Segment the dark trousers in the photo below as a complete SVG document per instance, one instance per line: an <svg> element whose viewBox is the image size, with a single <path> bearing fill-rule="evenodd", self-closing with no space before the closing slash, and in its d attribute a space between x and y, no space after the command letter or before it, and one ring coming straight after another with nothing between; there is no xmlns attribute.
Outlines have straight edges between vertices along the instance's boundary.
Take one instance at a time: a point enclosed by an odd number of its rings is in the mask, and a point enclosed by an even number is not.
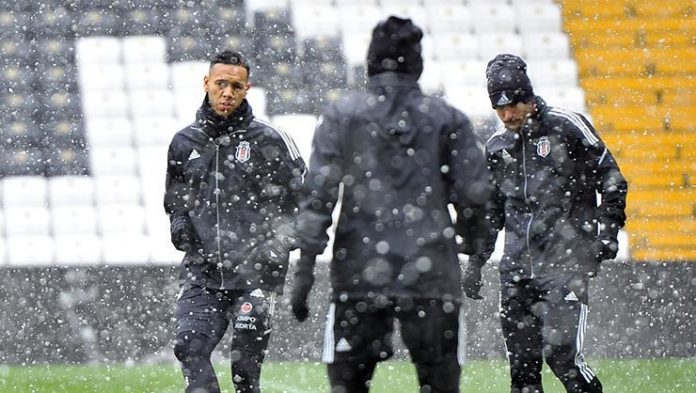
<svg viewBox="0 0 696 393"><path fill-rule="evenodd" d="M511 376L511 393L542 393L541 369L544 359L558 379L563 383L567 392L576 393L602 393L602 386L598 378L585 361L582 353L586 327L588 307L588 279L581 276L567 274L516 281L501 282L501 323L506 346Z"/></svg>
<svg viewBox="0 0 696 393"><path fill-rule="evenodd" d="M270 336L275 294L258 289L253 291L213 290L188 284L183 286L176 308L177 334L174 345L174 352L181 364L185 382L185 393L220 393L220 388L210 358L214 349L223 337L229 325L233 328L231 348L231 359L232 379L237 393L260 393L260 380L261 368Z"/></svg>
<svg viewBox="0 0 696 393"><path fill-rule="evenodd" d="M395 319L399 320L401 327L401 336L415 366L422 392L435 393L459 393L461 368L460 364L461 354L458 344L461 331L459 327L460 304L436 299L423 299L413 300L380 298L382 299L351 299L331 304L328 313L324 344L324 361L327 365L329 379L333 393L361 393L369 391L370 382L378 362L388 359L393 354L392 341Z"/></svg>

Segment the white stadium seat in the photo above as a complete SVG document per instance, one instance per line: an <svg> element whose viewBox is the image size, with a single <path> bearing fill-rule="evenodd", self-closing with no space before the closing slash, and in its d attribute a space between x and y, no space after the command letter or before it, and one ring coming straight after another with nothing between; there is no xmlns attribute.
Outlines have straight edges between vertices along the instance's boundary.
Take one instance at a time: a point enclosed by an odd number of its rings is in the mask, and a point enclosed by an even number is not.
<svg viewBox="0 0 696 393"><path fill-rule="evenodd" d="M479 59L485 61L486 63L497 55L503 53L508 53L520 56L523 54L523 48L522 39L518 34L510 33L481 33L477 35L479 45L478 46L479 49L478 54Z"/></svg>
<svg viewBox="0 0 696 393"><path fill-rule="evenodd" d="M457 86L483 88L486 88L486 78L485 74L487 63L486 61L476 60L452 60L450 61L442 62L441 65L442 78L445 86Z"/></svg>
<svg viewBox="0 0 696 393"><path fill-rule="evenodd" d="M469 87L447 86L445 92L447 101L453 106L469 116L490 116L493 112L486 87Z"/></svg>
<svg viewBox="0 0 696 393"><path fill-rule="evenodd" d="M161 146L168 146L174 135L179 129L174 118L170 116L146 116L144 117L136 117L133 119L134 139L136 147Z"/></svg>
<svg viewBox="0 0 696 393"><path fill-rule="evenodd" d="M558 59L556 60L550 60L528 61L528 74L532 82L534 87L557 86L578 86L578 70L576 62L570 59Z"/></svg>
<svg viewBox="0 0 696 393"><path fill-rule="evenodd" d="M170 78L170 84L175 90L179 89L196 88L201 92L203 88L204 76L208 74L209 64L207 61L185 61L170 64L170 70L169 74Z"/></svg>
<svg viewBox="0 0 696 393"><path fill-rule="evenodd" d="M447 32L449 33L441 33L432 35L435 55L440 61L456 60L460 61L477 58L479 51L479 42L476 35L465 33Z"/></svg>
<svg viewBox="0 0 696 393"><path fill-rule="evenodd" d="M141 190L139 178L137 176L128 174L129 175L101 175L95 177L95 191L96 203L98 206L112 204L138 204L141 200Z"/></svg>
<svg viewBox="0 0 696 393"><path fill-rule="evenodd" d="M440 62L435 60L429 60L424 66L422 74L418 81L422 91L427 94L435 94L441 92L443 88L445 80L443 78L442 70Z"/></svg>
<svg viewBox="0 0 696 393"><path fill-rule="evenodd" d="M148 238L140 234L124 233L111 233L102 236L102 260L105 264L116 265L130 265L137 264L141 265L149 262L149 249Z"/></svg>
<svg viewBox="0 0 696 393"><path fill-rule="evenodd" d="M94 234L59 234L55 236L55 263L60 266L77 265L94 265L102 262L102 255L101 238Z"/></svg>
<svg viewBox="0 0 696 393"><path fill-rule="evenodd" d="M137 160L135 150L131 147L116 147L112 148L102 147L89 149L90 166L93 175L97 176L115 174L136 174Z"/></svg>
<svg viewBox="0 0 696 393"><path fill-rule="evenodd" d="M22 266L53 265L54 257L55 243L53 237L48 235L22 235L20 236L8 236L5 243L7 251L7 263L11 265Z"/></svg>
<svg viewBox="0 0 696 393"><path fill-rule="evenodd" d="M370 35L373 28L384 16L379 7L373 4L360 4L351 2L337 6L340 17L339 21L341 32L344 38L348 35L355 34L366 34ZM364 59L366 51L362 55Z"/></svg>
<svg viewBox="0 0 696 393"><path fill-rule="evenodd" d="M4 211L4 231L7 236L24 235L49 235L50 231L50 223L51 219L48 207L36 206L26 206L15 206L10 208L6 207Z"/></svg>
<svg viewBox="0 0 696 393"><path fill-rule="evenodd" d="M142 236L145 231L145 216L143 207L138 204L127 204L115 205L108 205L98 206L98 224L101 235L110 234L129 234Z"/></svg>
<svg viewBox="0 0 696 393"><path fill-rule="evenodd" d="M129 36L122 38L122 51L123 61L125 64L136 63L165 63L167 60L167 52L166 41L164 37L156 36Z"/></svg>
<svg viewBox="0 0 696 393"><path fill-rule="evenodd" d="M133 125L130 119L125 117L107 117L87 118L85 121L85 129L87 140L91 148L105 147L130 147L133 143Z"/></svg>
<svg viewBox="0 0 696 393"><path fill-rule="evenodd" d="M128 90L151 89L166 89L170 88L169 66L165 63L135 63L126 65L125 70L125 84Z"/></svg>
<svg viewBox="0 0 696 393"><path fill-rule="evenodd" d="M476 33L514 33L516 26L515 11L511 6L504 4L496 4L492 2L479 2L470 6L471 11L473 28Z"/></svg>
<svg viewBox="0 0 696 393"><path fill-rule="evenodd" d="M44 207L47 205L48 185L47 178L43 176L18 176L16 177L9 177L2 179L2 202L5 208L11 208L17 206L31 206Z"/></svg>
<svg viewBox="0 0 696 393"><path fill-rule="evenodd" d="M56 176L48 178L48 199L49 205L53 208L64 206L91 206L94 202L94 178L91 176Z"/></svg>
<svg viewBox="0 0 696 393"><path fill-rule="evenodd" d="M92 63L111 64L120 63L121 59L122 49L120 39L116 37L106 36L97 36L93 37L81 38L76 41L76 59L77 63L80 68Z"/></svg>
<svg viewBox="0 0 696 393"><path fill-rule="evenodd" d="M518 2L514 5L517 25L521 34L536 32L562 32L562 18L560 6L552 3L542 3L526 4Z"/></svg>
<svg viewBox="0 0 696 393"><path fill-rule="evenodd" d="M541 60L566 59L570 58L570 44L568 36L564 33L560 32L543 32L539 33L528 33L522 35L523 52L526 59L530 61L537 60Z"/></svg>
<svg viewBox="0 0 696 393"><path fill-rule="evenodd" d="M118 62L113 63L91 63L79 66L78 73L80 88L82 92L91 92L95 90L123 90L125 86L126 73L125 68Z"/></svg>
<svg viewBox="0 0 696 393"><path fill-rule="evenodd" d="M586 114L587 110L585 103L585 96L584 91L582 88L574 86L568 86L564 87L545 87L535 88L535 93L541 96L545 100L548 105L570 110L581 113Z"/></svg>
<svg viewBox="0 0 696 393"><path fill-rule="evenodd" d="M431 34L436 36L443 33L471 33L473 27L472 22L472 15L469 8L464 6L460 3L455 5L447 4L433 4L429 2L425 2L425 6L428 18L428 22Z"/></svg>
<svg viewBox="0 0 696 393"><path fill-rule="evenodd" d="M344 30L342 34L342 38L343 52L346 62L349 67L363 66L365 63L367 52L371 38L371 33L367 30L360 32L352 32Z"/></svg>
<svg viewBox="0 0 696 393"><path fill-rule="evenodd" d="M92 206L60 206L51 208L51 229L54 236L63 235L86 234L97 234L97 215L96 208Z"/></svg>
<svg viewBox="0 0 696 393"><path fill-rule="evenodd" d="M129 98L123 89L83 91L81 94L82 98L82 109L86 119L92 119L106 117L114 117L123 118L129 116Z"/></svg>
<svg viewBox="0 0 696 393"><path fill-rule="evenodd" d="M128 95L130 113L132 117L159 116L172 116L174 113L174 102L170 89L145 89L130 91Z"/></svg>
<svg viewBox="0 0 696 393"><path fill-rule="evenodd" d="M304 4L293 7L292 12L292 22L296 37L300 43L303 38L322 36L339 36L339 16L337 8L329 5L309 4Z"/></svg>
<svg viewBox="0 0 696 393"><path fill-rule="evenodd" d="M255 117L259 117L263 119L267 119L269 117L267 115L266 90L265 88L252 86L247 93L246 98L252 108Z"/></svg>

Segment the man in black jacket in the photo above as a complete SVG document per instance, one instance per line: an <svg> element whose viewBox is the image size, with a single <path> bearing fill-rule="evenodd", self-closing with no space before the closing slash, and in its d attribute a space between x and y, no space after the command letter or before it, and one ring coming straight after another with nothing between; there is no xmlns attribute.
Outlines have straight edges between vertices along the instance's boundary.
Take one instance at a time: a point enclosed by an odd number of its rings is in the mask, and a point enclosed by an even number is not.
<svg viewBox="0 0 696 393"><path fill-rule="evenodd" d="M504 124L487 142L488 160L494 179L495 191L488 215L494 229L481 252L471 258L465 276L465 291L471 298L480 298L481 268L494 250L497 231L505 229L505 246L499 269L501 284L501 321L511 372L511 392L542 393L541 371L544 358L569 393L594 393L602 391L602 384L586 363L582 352L587 318L589 278L597 274L601 261L615 258L618 248L617 235L625 220L625 204L627 185L616 162L587 119L580 114L549 106L539 97L534 95L524 61L517 56L502 54L490 61L486 71L488 90L493 107Z"/></svg>
<svg viewBox="0 0 696 393"><path fill-rule="evenodd" d="M164 206L171 219L171 239L176 248L186 252L180 268L181 290L176 308L177 330L174 351L181 364L186 383L186 392L220 392L219 385L209 358L230 323L234 329L231 350L233 380L238 392L258 392L261 367L269 338L276 294L281 293L288 264L288 254L296 245L294 225L305 166L293 141L289 136L269 123L255 118L245 97L250 87L248 63L239 52L223 51L211 58L209 73L204 78L205 97L194 122L176 134L169 147Z"/></svg>
<svg viewBox="0 0 696 393"><path fill-rule="evenodd" d="M327 243L332 211L340 203L331 264L331 304L327 318L323 359L328 365L329 379L334 392L367 392L376 364L392 355L391 339L395 318L400 320L402 337L416 366L420 384L431 392L458 392L460 380L459 323L461 295L461 277L458 253L472 253L482 232L483 212L480 208L490 196L490 175L486 166L483 143L478 141L466 116L439 99L422 95L417 82L423 67L420 42L423 32L409 20L391 17L375 26L367 57L368 91L348 94L329 107L320 119L314 135L310 169L304 189L298 221L301 255L294 280L291 301L292 312L301 321L308 317L307 297L313 283L314 258L322 253ZM448 205L456 208L457 220L453 224ZM464 239L458 245L456 235Z"/></svg>

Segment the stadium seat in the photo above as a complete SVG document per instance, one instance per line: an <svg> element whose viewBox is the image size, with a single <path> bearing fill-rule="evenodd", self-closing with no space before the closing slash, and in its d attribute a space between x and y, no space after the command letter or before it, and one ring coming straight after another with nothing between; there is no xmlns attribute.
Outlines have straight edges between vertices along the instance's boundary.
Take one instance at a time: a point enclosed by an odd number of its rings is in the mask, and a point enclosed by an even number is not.
<svg viewBox="0 0 696 393"><path fill-rule="evenodd" d="M494 113L490 103L487 91L485 87L471 87L445 86L445 97L450 104L461 111L470 116L489 116Z"/></svg>
<svg viewBox="0 0 696 393"><path fill-rule="evenodd" d="M7 177L2 180L2 202L5 209L20 206L25 206L44 207L47 203L47 194L48 188L47 179L42 176L18 176L16 177Z"/></svg>
<svg viewBox="0 0 696 393"><path fill-rule="evenodd" d="M345 41L346 36L350 36L353 34L365 34L370 35L373 28L383 17L381 10L373 1L368 4L363 4L360 2L351 2L341 3L337 4L338 14L340 15L339 24L342 35Z"/></svg>
<svg viewBox="0 0 696 393"><path fill-rule="evenodd" d="M91 206L94 202L94 192L95 194L94 178L90 176L54 176L47 179L48 200L49 204L52 208L57 208L65 206Z"/></svg>
<svg viewBox="0 0 696 393"><path fill-rule="evenodd" d="M201 82L201 86L190 88L182 88L174 91L173 100L173 112L176 118L176 129L178 130L193 123L196 119L196 114L202 103L205 96Z"/></svg>
<svg viewBox="0 0 696 393"><path fill-rule="evenodd" d="M102 252L101 239L98 235L92 234L56 234L54 238L56 246L55 249L55 263L60 266L81 265L95 265L102 262Z"/></svg>
<svg viewBox="0 0 696 393"><path fill-rule="evenodd" d="M53 237L46 235L24 235L20 236L8 236L5 243L7 251L7 264L17 266L29 266L52 265L54 261L55 243Z"/></svg>
<svg viewBox="0 0 696 393"><path fill-rule="evenodd" d="M119 234L128 234L134 236L143 236L145 228L145 214L142 206L138 204L126 204L120 205L116 204L108 205L98 206L97 210L98 220L98 226L99 230L102 235Z"/></svg>
<svg viewBox="0 0 696 393"><path fill-rule="evenodd" d="M147 116L143 117L137 117L133 119L134 139L136 148L152 146L167 146L171 141L173 136L178 130L175 119L170 116Z"/></svg>
<svg viewBox="0 0 696 393"><path fill-rule="evenodd" d="M165 63L147 62L145 63L139 63L127 64L125 67L125 85L130 91L146 89L166 89L170 87L169 66Z"/></svg>
<svg viewBox="0 0 696 393"><path fill-rule="evenodd" d="M117 36L121 34L123 25L120 21L120 17L115 13L108 13L101 9L88 9L77 13L75 28L75 32L78 37L101 36Z"/></svg>
<svg viewBox="0 0 696 393"><path fill-rule="evenodd" d="M173 62L196 61L207 58L209 51L209 46L205 37L190 35L178 35L172 34L167 37L168 59Z"/></svg>
<svg viewBox="0 0 696 393"><path fill-rule="evenodd" d="M541 96L549 105L582 113L588 115L585 103L585 95L583 90L576 86L554 87L541 87L535 89L535 93Z"/></svg>
<svg viewBox="0 0 696 393"><path fill-rule="evenodd" d="M261 87L256 87L252 85L252 86L247 93L247 99L252 108L253 112L255 116L263 119L267 119L266 100L266 90Z"/></svg>
<svg viewBox="0 0 696 393"><path fill-rule="evenodd" d="M536 32L562 32L562 19L560 6L553 3L528 3L516 2L514 5L517 25L521 34Z"/></svg>
<svg viewBox="0 0 696 393"><path fill-rule="evenodd" d="M90 163L90 167L93 175L97 176L117 174L135 174L137 166L135 151L132 147L99 147L89 149Z"/></svg>
<svg viewBox="0 0 696 393"><path fill-rule="evenodd" d="M0 68L0 91L11 91L20 94L26 94L32 92L35 75L31 68L14 64L9 64ZM40 77L36 77L37 81Z"/></svg>
<svg viewBox="0 0 696 393"><path fill-rule="evenodd" d="M8 236L33 235L49 235L50 231L50 213L48 208L44 206L33 206L29 205L19 206L11 206L5 205L4 214L4 233Z"/></svg>
<svg viewBox="0 0 696 393"><path fill-rule="evenodd" d="M107 234L102 236L102 259L103 263L111 265L131 265L136 264L141 265L149 262L149 250L148 239L141 234L121 233L116 233L112 234Z"/></svg>
<svg viewBox="0 0 696 393"><path fill-rule="evenodd" d="M135 118L139 117L154 116L172 116L174 112L173 100L170 89L161 88L157 89L141 89L128 92L129 109L130 115Z"/></svg>
<svg viewBox="0 0 696 393"><path fill-rule="evenodd" d="M122 38L122 51L123 61L126 65L144 63L153 64L165 63L167 60L167 50L166 41L163 37L143 35L145 36L131 36Z"/></svg>
<svg viewBox="0 0 696 393"><path fill-rule="evenodd" d="M567 35L562 32L543 32L539 33L529 33L521 35L522 39L523 51L525 59L529 61L542 60L565 59L571 58L570 53L570 43Z"/></svg>
<svg viewBox="0 0 696 393"><path fill-rule="evenodd" d="M98 206L114 204L139 204L141 201L141 188L139 178L133 175L101 175L95 177L95 199Z"/></svg>
<svg viewBox="0 0 696 393"><path fill-rule="evenodd" d="M444 82L445 87L454 86L486 88L486 76L485 76L487 61L475 60L467 60L466 57L459 60L453 60L441 62L442 79Z"/></svg>
<svg viewBox="0 0 696 393"><path fill-rule="evenodd" d="M515 12L513 8L505 3L499 3L484 1L470 3L470 7L472 18L473 29L478 34L490 33L501 34L514 34L516 27Z"/></svg>
<svg viewBox="0 0 696 393"><path fill-rule="evenodd" d="M120 39L112 36L100 36L96 37L87 37L76 40L76 61L81 71L84 66L95 63L99 64L108 65L119 64L121 61L122 48Z"/></svg>
<svg viewBox="0 0 696 393"><path fill-rule="evenodd" d="M432 38L433 50L436 58L442 62L453 60L463 61L469 59L473 59L477 57L479 52L479 44L476 35L464 33L450 32L441 32L443 33L433 34Z"/></svg>
<svg viewBox="0 0 696 393"><path fill-rule="evenodd" d="M78 75L76 65L68 59L63 59L55 60L55 58L49 59L37 59L36 70L36 79L35 84L38 91L47 92L61 91L78 92Z"/></svg>
<svg viewBox="0 0 696 393"><path fill-rule="evenodd" d="M434 60L430 60L425 65L422 73L418 81L422 91L427 94L441 94L444 87L444 82L441 62ZM447 83L451 83L451 79L447 79Z"/></svg>
<svg viewBox="0 0 696 393"><path fill-rule="evenodd" d="M26 27L31 31L38 31L44 36L67 37L72 34L74 17L74 13L59 3L50 4L44 3L39 3L33 13L33 17L28 20L32 23Z"/></svg>
<svg viewBox="0 0 696 393"><path fill-rule="evenodd" d="M426 10L431 33L436 37L443 33L452 33L467 34L471 33L473 28L472 19L473 17L469 8L462 5L461 2L458 4L440 4L429 2L424 2Z"/></svg>
<svg viewBox="0 0 696 393"><path fill-rule="evenodd" d="M64 144L62 145L49 145L43 149L43 158L45 162L44 172L46 176L51 177L55 176L78 175L89 175L89 162L88 155L85 150L84 145L77 147Z"/></svg>
<svg viewBox="0 0 696 393"><path fill-rule="evenodd" d="M291 13L292 17L291 21L299 43L306 38L321 36L338 36L340 26L338 8L330 5L325 6L314 4L298 4L291 9Z"/></svg>
<svg viewBox="0 0 696 393"><path fill-rule="evenodd" d="M39 147L34 147L18 148L8 147L0 151L0 177L15 176L19 177L26 176L45 175L46 163L44 159L43 150Z"/></svg>
<svg viewBox="0 0 696 393"><path fill-rule="evenodd" d="M484 33L480 32L476 35L478 40L478 57L479 59L487 62L499 54L504 53L508 53L520 56L523 56L523 45L521 36L513 33Z"/></svg>
<svg viewBox="0 0 696 393"><path fill-rule="evenodd" d="M93 118L86 119L86 138L91 148L102 148L129 147L133 145L134 126L130 119L125 117Z"/></svg>
<svg viewBox="0 0 696 393"><path fill-rule="evenodd" d="M169 84L176 90L182 89L197 88L203 91L203 77L208 74L209 64L207 61L199 60L197 61L186 61L171 63L169 72L170 78Z"/></svg>
<svg viewBox="0 0 696 393"><path fill-rule="evenodd" d="M347 64L351 68L364 65L365 63L367 52L371 38L371 33L367 30L360 32L352 32L345 29L342 33L342 42L343 54Z"/></svg>
<svg viewBox="0 0 696 393"><path fill-rule="evenodd" d="M130 115L129 110L130 99L123 89L113 88L115 89L94 90L96 91L83 90L82 95L82 109L84 114L87 119L98 118L118 117L122 118Z"/></svg>
<svg viewBox="0 0 696 393"><path fill-rule="evenodd" d="M65 205L63 206L52 206L50 210L51 226L51 232L54 236L80 234L97 234L97 215L95 207L90 205Z"/></svg>
<svg viewBox="0 0 696 393"><path fill-rule="evenodd" d="M16 149L38 147L40 144L44 136L43 131L31 118L19 118L15 120L6 121L0 129L0 145Z"/></svg>
<svg viewBox="0 0 696 393"><path fill-rule="evenodd" d="M568 59L559 59L555 60L548 60L528 61L528 74L532 82L535 87L556 86L578 86L578 74L577 65L574 60Z"/></svg>

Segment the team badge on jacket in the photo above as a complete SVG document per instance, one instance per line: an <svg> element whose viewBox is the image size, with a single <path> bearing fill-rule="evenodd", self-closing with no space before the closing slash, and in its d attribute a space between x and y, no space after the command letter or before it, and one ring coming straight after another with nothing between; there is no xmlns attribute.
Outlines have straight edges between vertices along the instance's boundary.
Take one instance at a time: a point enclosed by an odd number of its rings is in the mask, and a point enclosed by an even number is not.
<svg viewBox="0 0 696 393"><path fill-rule="evenodd" d="M243 162L247 162L250 158L250 154L251 150L249 142L245 141L241 141L237 147L236 148L235 157L238 161Z"/></svg>
<svg viewBox="0 0 696 393"><path fill-rule="evenodd" d="M538 140L537 145L537 154L542 157L546 157L550 152L551 151L550 142L548 138L549 137L542 137Z"/></svg>

